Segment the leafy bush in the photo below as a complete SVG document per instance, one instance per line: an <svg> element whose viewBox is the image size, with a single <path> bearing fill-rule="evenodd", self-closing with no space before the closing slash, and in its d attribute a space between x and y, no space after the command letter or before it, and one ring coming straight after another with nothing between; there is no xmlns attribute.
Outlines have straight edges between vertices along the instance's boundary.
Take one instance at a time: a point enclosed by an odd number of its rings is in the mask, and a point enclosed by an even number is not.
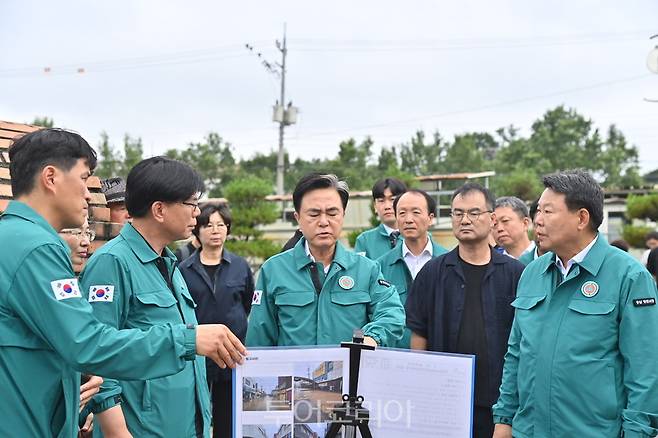
<svg viewBox="0 0 658 438"><path fill-rule="evenodd" d="M274 203L267 202L264 198L272 192L272 184L256 177L249 176L244 178L235 179L225 187L225 193L230 205L233 218L230 237L225 244L228 249L244 257L259 258L264 260L280 251L280 247L272 242L262 237L263 232L258 229L259 225L273 223L279 215L277 207Z"/></svg>
<svg viewBox="0 0 658 438"><path fill-rule="evenodd" d="M357 229L351 232L347 235L348 241L351 247L354 248L356 241L357 237L363 232L367 230L369 228L360 228L362 229Z"/></svg>
<svg viewBox="0 0 658 438"><path fill-rule="evenodd" d="M649 219L653 221L658 221L658 194L651 194L649 195L630 195L627 199L627 216L632 219L634 218L641 219Z"/></svg>
<svg viewBox="0 0 658 438"><path fill-rule="evenodd" d="M225 244L227 249L232 252L246 258L253 258L265 260L281 251L281 247L270 240L260 239L258 240L252 240L248 241L240 240L227 240Z"/></svg>
<svg viewBox="0 0 658 438"><path fill-rule="evenodd" d="M645 248L645 237L648 232L654 231L654 228L649 226L642 226L624 225L622 233L623 237L632 247L637 248Z"/></svg>

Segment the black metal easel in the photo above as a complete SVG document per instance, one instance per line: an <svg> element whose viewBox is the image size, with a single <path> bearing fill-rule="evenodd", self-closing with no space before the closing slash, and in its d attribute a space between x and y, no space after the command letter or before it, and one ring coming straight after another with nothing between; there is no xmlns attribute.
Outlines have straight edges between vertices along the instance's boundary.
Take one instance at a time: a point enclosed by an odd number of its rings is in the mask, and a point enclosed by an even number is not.
<svg viewBox="0 0 658 438"><path fill-rule="evenodd" d="M373 438L368 425L369 419L369 411L361 405L364 400L363 396L357 395L361 353L362 350L375 350L374 346L364 344L364 336L362 330L355 329L353 335L353 342L341 342L341 347L350 349L350 356L349 393L342 395L343 403L332 410L330 426L324 438L336 438L342 426L345 426L346 431L353 432L349 435L356 438L356 429L360 432L362 438Z"/></svg>

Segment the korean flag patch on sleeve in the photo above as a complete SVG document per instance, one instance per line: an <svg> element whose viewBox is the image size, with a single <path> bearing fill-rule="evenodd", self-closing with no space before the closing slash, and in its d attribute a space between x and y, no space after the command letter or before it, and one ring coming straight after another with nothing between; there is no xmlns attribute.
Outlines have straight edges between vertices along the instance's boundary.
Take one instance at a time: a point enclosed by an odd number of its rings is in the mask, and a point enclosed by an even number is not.
<svg viewBox="0 0 658 438"><path fill-rule="evenodd" d="M56 280L51 282L51 287L56 299L61 300L72 298L81 298L81 294L78 285L77 279L73 278L69 279L64 279Z"/></svg>
<svg viewBox="0 0 658 438"><path fill-rule="evenodd" d="M114 285L92 285L89 289L88 301L91 303L100 302L113 302Z"/></svg>
<svg viewBox="0 0 658 438"><path fill-rule="evenodd" d="M255 290L253 294L252 301L252 305L259 305L261 304L262 290Z"/></svg>

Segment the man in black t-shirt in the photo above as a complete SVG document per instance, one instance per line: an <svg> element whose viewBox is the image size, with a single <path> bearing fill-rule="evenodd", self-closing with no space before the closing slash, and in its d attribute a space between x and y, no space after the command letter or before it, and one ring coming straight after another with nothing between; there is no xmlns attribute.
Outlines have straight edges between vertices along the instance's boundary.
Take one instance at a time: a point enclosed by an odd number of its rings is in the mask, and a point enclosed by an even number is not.
<svg viewBox="0 0 658 438"><path fill-rule="evenodd" d="M417 275L407 298L407 326L412 330L411 349L470 354L476 355L473 436L491 438L494 428L491 408L497 399L502 375L503 362L514 313L511 305L524 265L516 260L493 251L488 242L494 219L493 210L495 199L489 190L475 183L467 183L453 192L451 213L453 232L459 243L455 249L428 262Z"/></svg>

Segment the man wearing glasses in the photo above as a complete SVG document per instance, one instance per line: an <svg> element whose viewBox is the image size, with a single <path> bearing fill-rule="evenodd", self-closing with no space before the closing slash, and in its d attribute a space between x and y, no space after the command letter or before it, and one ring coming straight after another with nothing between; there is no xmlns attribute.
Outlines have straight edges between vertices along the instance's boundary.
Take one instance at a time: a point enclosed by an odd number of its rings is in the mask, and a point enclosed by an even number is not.
<svg viewBox="0 0 658 438"><path fill-rule="evenodd" d="M197 354L213 357L222 366L235 364L246 351L240 342L222 325L191 326L182 322L120 330L101 323L94 316L85 291L84 299L72 267L69 248L56 232L64 229L81 227L86 216L91 195L87 187L87 181L96 165L96 153L80 135L59 129L50 128L32 132L16 139L9 149L11 185L14 197L0 218L0 244L8 257L3 258L0 270L0 437L74 437L78 432L79 402L87 396L80 393L80 372L121 379L149 379L177 373L192 367ZM98 290L95 296L106 296Z"/></svg>
<svg viewBox="0 0 658 438"><path fill-rule="evenodd" d="M428 262L417 275L409 292L406 305L408 327L411 331L411 349L470 354L476 355L474 415L473 437L492 437L493 431L492 406L498 398L498 389L501 381L502 367L514 313L511 305L524 265L512 258L498 253L489 246L489 237L494 221L493 211L495 199L489 190L476 183L467 183L453 192L451 211L453 233L458 241L458 246L450 252Z"/></svg>
<svg viewBox="0 0 658 438"><path fill-rule="evenodd" d="M126 205L133 222L125 224L119 235L93 254L80 276L83 293L90 303L97 318L102 322L118 328L136 328L145 330L154 325L181 324L196 325L195 304L188 290L174 255L166 246L174 241L188 238L196 224L196 218L199 214L198 198L204 186L200 176L187 164L162 157L153 157L138 163L129 173L126 186ZM146 380L105 380L100 393L95 399L97 414L104 436L134 436L209 437L210 407L204 360L200 355L197 359L175 375Z"/></svg>

